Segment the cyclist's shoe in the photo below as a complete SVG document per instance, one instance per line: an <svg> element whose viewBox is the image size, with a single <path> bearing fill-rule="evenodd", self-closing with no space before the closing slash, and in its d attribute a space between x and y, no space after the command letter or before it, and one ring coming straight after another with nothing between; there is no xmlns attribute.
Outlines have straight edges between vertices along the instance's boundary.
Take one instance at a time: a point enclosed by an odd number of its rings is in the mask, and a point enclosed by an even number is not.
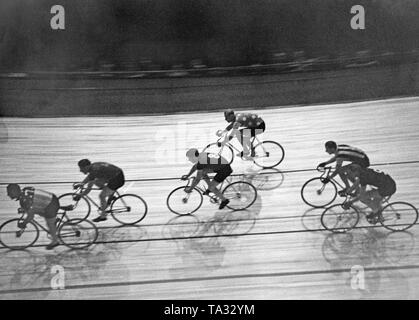
<svg viewBox="0 0 419 320"><path fill-rule="evenodd" d="M59 242L57 241L53 242L55 241L52 242L46 246L47 251L48 250L51 250L55 247L59 245Z"/></svg>
<svg viewBox="0 0 419 320"><path fill-rule="evenodd" d="M345 197L347 195L346 190L347 189L343 189L343 190L338 191L338 195L341 197Z"/></svg>
<svg viewBox="0 0 419 320"><path fill-rule="evenodd" d="M207 195L208 196L210 192L210 190L208 189L204 191L203 194L203 195Z"/></svg>
<svg viewBox="0 0 419 320"><path fill-rule="evenodd" d="M367 215L366 216L367 221L371 224L375 224L374 225L383 217L377 213L371 212L373 213L371 213Z"/></svg>
<svg viewBox="0 0 419 320"><path fill-rule="evenodd" d="M105 221L108 219L106 218L108 217L99 215L97 218L93 219L93 222L98 222Z"/></svg>
<svg viewBox="0 0 419 320"><path fill-rule="evenodd" d="M219 208L220 210L224 208L230 201L228 199L224 199L226 200L223 200L220 204Z"/></svg>

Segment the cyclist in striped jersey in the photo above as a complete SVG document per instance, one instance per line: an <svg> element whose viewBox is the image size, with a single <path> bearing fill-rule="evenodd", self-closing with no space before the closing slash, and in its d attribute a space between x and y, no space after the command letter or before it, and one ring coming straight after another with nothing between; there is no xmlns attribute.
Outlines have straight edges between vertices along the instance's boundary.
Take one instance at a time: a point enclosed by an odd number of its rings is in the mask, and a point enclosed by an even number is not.
<svg viewBox="0 0 419 320"><path fill-rule="evenodd" d="M26 218L18 223L18 228L24 229L29 222L33 220L35 214L42 216L46 222L52 239L51 243L46 246L47 250L50 250L59 245L56 227L56 216L59 209L59 201L55 194L40 189L36 189L33 187L26 187L22 189L18 184L11 183L7 187L7 195L14 200L19 201L21 207L17 210L21 213L26 213Z"/></svg>
<svg viewBox="0 0 419 320"><path fill-rule="evenodd" d="M336 167L334 171L328 178L324 179L323 183L327 183L338 174L342 180L345 185L345 189L339 191L339 195L344 196L346 195L346 192L350 187L347 176L342 172L342 165L344 161L350 162L352 164L357 164L363 168L368 168L370 165L369 159L365 153L365 152L360 149L348 145L342 144L338 145L333 141L327 141L325 144L326 153L335 155L332 158L325 162L319 164L318 167L324 167L329 164L336 162Z"/></svg>

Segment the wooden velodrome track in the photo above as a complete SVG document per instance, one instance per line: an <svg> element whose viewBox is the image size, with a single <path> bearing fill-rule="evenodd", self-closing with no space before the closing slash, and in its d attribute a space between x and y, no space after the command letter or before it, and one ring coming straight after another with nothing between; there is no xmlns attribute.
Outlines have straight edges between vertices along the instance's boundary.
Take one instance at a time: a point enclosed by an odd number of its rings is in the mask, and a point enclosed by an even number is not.
<svg viewBox="0 0 419 320"><path fill-rule="evenodd" d="M244 173L259 189L257 202L246 212L220 211L206 199L200 211L193 217L176 218L166 207L166 197L172 189L183 184L177 179L190 169L184 155L187 147L201 147L215 140L215 131L225 125L222 112L181 114L160 116L97 117L36 119L18 118L2 118L2 129L0 187L0 223L16 216L17 204L5 196L5 185L10 182L32 185L60 194L71 191L71 183L83 179L76 162L81 158L114 163L124 169L128 181L123 191L141 194L150 207L147 217L136 227L119 228L113 218L100 224L98 243L87 250L72 251L60 246L51 251L44 250L46 239L42 238L36 246L25 251L15 252L0 248L0 299L361 299L419 299L419 225L406 232L392 233L381 227L368 227L363 218L360 227L345 235L334 235L322 229L320 221L321 210L313 210L302 202L299 191L304 182L318 174L314 169L318 163L329 158L323 147L324 142L330 139L360 147L367 152L374 167L390 174L397 182L398 190L392 199L407 201L418 207L419 165L419 98L400 99L333 105L302 106L294 108L269 108L256 111L266 120L267 130L263 138L279 141L286 150L286 158L275 173L261 175L251 163L235 159L233 168L236 174ZM351 268L354 264L365 267L365 288L356 290L351 287ZM51 267L61 265L65 271L65 290L52 290L50 285L52 277Z"/></svg>

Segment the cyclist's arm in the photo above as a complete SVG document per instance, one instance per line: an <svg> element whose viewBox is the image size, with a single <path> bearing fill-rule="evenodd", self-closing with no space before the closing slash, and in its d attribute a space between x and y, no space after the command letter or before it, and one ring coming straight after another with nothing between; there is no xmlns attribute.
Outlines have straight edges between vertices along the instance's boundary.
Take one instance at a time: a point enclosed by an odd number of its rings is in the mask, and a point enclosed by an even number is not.
<svg viewBox="0 0 419 320"><path fill-rule="evenodd" d="M91 181L87 181L87 184L87 185L83 191L83 192L80 193L80 196L84 196L88 194L91 191L94 184L94 180L89 180ZM86 184L86 182L84 183L83 184L83 185Z"/></svg>
<svg viewBox="0 0 419 320"><path fill-rule="evenodd" d="M197 174L192 183L190 187L191 190L198 184L204 175L204 174L203 170L197 170Z"/></svg>
<svg viewBox="0 0 419 320"><path fill-rule="evenodd" d="M336 159L336 157L333 157L333 158L326 162L326 164L332 163L332 162L336 161L336 166L334 171L329 177L329 179L331 179L335 177L339 172L342 166L343 159Z"/></svg>
<svg viewBox="0 0 419 320"><path fill-rule="evenodd" d="M224 131L227 132L229 132L233 127L235 123L236 122L233 122L231 123L226 127Z"/></svg>
<svg viewBox="0 0 419 320"><path fill-rule="evenodd" d="M186 176L188 179L197 169L197 164L194 164L187 175Z"/></svg>
<svg viewBox="0 0 419 320"><path fill-rule="evenodd" d="M26 227L27 223L33 220L34 218L35 213L34 212L31 208L27 209L21 208L26 214L27 215L23 222L22 221L23 227Z"/></svg>

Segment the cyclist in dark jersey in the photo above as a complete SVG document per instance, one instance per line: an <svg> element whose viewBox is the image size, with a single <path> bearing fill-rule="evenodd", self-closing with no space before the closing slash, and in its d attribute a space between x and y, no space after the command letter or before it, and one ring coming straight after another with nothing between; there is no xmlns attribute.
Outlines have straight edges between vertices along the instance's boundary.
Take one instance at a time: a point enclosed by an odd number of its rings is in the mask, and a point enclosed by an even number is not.
<svg viewBox="0 0 419 320"><path fill-rule="evenodd" d="M125 182L123 171L118 167L105 162L98 162L92 163L87 159L82 159L78 164L81 172L88 175L81 183L81 185L87 184L86 190L74 199L78 201L80 197L88 194L94 185L101 189L99 196L100 202L101 204L98 217L92 221L97 222L107 220L106 215L107 214L106 209L115 191L122 187Z"/></svg>
<svg viewBox="0 0 419 320"><path fill-rule="evenodd" d="M230 165L226 159L216 154L212 154L204 152L200 153L197 149L193 148L187 151L186 155L189 161L194 164L190 171L187 175L182 176L182 180L187 180L191 174L197 171L197 175L192 183L185 191L190 193L202 178L208 183L208 190L214 193L221 201L219 209L223 209L229 202L219 190L218 191L217 185L224 181L233 172ZM212 181L211 181L207 175L209 173L216 173Z"/></svg>
<svg viewBox="0 0 419 320"><path fill-rule="evenodd" d="M369 159L365 153L365 152L357 148L342 144L338 145L333 141L329 141L324 144L327 154L335 154L330 160L319 164L318 167L324 167L329 164L336 162L336 167L334 172L326 179L322 182L327 183L338 174L344 183L346 188L340 191L339 190L339 195L343 196L346 194L346 190L350 187L346 177L342 172L342 163L345 161L360 165L361 167L366 168L370 165Z"/></svg>
<svg viewBox="0 0 419 320"><path fill-rule="evenodd" d="M18 223L18 227L22 229L26 227L27 223L33 220L35 214L42 216L45 220L49 230L52 240L47 246L47 250L50 250L59 244L56 227L56 216L60 206L58 198L52 193L40 189L36 189L32 187L25 187L22 190L18 184L9 184L7 187L7 195L14 200L19 201L20 205L19 212L26 213L27 217L23 221Z"/></svg>
<svg viewBox="0 0 419 320"><path fill-rule="evenodd" d="M256 114L252 113L239 113L235 114L233 110L229 109L224 112L225 120L230 123L223 131L219 131L218 135L220 136L223 134L232 130L227 139L237 138L241 144L243 148L243 152L237 155L245 159L249 159L255 156L255 153L253 149L251 151L251 139L257 135L262 133L265 131L266 127L264 120ZM239 130L240 126L243 128Z"/></svg>
<svg viewBox="0 0 419 320"><path fill-rule="evenodd" d="M396 183L389 175L379 171L368 168L364 168L356 164L351 164L343 168L343 172L351 182L353 182L352 186L348 190L348 194L355 193L355 197L346 203L349 205L359 200L364 203L372 209L372 217L378 213L382 208L382 202L383 198L393 195L396 191ZM366 190L367 186L375 187L370 190Z"/></svg>

